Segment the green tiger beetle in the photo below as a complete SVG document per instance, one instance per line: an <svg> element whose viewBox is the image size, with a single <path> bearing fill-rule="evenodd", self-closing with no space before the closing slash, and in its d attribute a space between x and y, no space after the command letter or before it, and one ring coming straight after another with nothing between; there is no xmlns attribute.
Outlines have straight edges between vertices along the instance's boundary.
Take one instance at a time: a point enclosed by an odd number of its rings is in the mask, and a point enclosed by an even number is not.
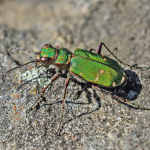
<svg viewBox="0 0 150 150"><path fill-rule="evenodd" d="M65 87L62 104L62 108L64 111L65 105L65 99L67 87L71 78L75 77L80 79L85 80L91 83L92 87L105 93L110 95L113 98L121 102L131 106L135 106L135 108L143 109L146 110L150 110L150 108L148 108L142 107L112 93L100 87L104 87L113 88L122 85L126 83L128 79L126 75L125 74L124 70L118 63L118 62L125 65L135 69L143 69L141 68L149 69L150 67L144 67L132 66L125 63L120 60L108 49L104 43L101 43L98 48L97 53L92 52L93 49L88 50L77 48L74 53L63 47L59 48L58 45L55 49L52 45L48 44L45 44L42 48L41 52L36 53L22 49L21 50L36 54L38 56L35 60L37 67L43 66L47 68L51 65L55 65L58 69L58 73L55 74L52 78L49 84L42 90L41 95L45 95L44 94L46 90L53 82L59 78L62 73L62 70L66 70L69 72L69 76L66 80L65 83ZM103 45L114 57L115 57L117 61L114 60L108 57L101 54L101 50ZM36 102L27 112L29 112L34 109L39 101L38 99ZM4 73L2 78L5 83L4 78L5 74L14 69L12 69ZM12 49L16 49L18 48L14 48ZM15 69L18 67L14 68ZM62 115L63 117L63 112Z"/></svg>

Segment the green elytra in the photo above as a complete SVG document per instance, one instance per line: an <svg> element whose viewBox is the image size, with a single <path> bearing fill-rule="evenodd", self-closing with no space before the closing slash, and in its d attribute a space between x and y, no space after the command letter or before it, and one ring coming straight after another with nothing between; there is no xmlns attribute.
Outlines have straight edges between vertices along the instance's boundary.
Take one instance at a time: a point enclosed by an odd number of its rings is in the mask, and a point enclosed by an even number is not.
<svg viewBox="0 0 150 150"><path fill-rule="evenodd" d="M86 50L77 48L74 53L74 54L65 48L61 48L57 49L49 45L45 45L42 49L40 54L40 58L49 58L50 60L45 63L40 60L41 64L47 66L47 67L51 64L55 65L59 70L60 71L64 69L67 69L70 73L71 76L77 76L77 77L90 82L96 84L106 87L115 87L120 85L125 82L126 82L127 78L125 75L124 71L118 63L109 57L100 55ZM49 61L52 60L54 61Z"/></svg>
<svg viewBox="0 0 150 150"><path fill-rule="evenodd" d="M117 100L132 106L134 105L137 108L143 109L150 110L150 108L145 108L133 103L127 100L117 96L110 92L99 87L115 87L123 84L126 83L127 79L128 79L125 74L123 68L117 63L119 62L130 67L130 68L143 69L141 68L149 69L150 67L142 67L132 66L125 63L120 60L106 47L104 43L100 43L97 53L93 53L91 48L89 51L83 49L77 48L74 53L65 48L59 48L57 45L56 49L49 44L45 44L42 48L41 52L34 53L38 55L37 59L34 60L37 62L37 66L41 66L42 65L46 67L49 67L49 65L55 65L58 69L58 73L55 74L51 80L51 82L42 90L42 94L44 94L46 89L56 80L58 79L61 74L62 70L68 70L69 72L69 77L66 79L65 84L65 88L63 100L62 105L63 110L64 108L66 92L67 87L71 78L76 77L82 79L91 83L93 88L94 88L103 92L110 95ZM102 45L118 60L116 61L106 56L101 55L101 51ZM36 104L40 101L38 99L35 104L26 112L28 112L35 108ZM4 74L2 78L4 82L3 78L5 74L14 69L11 69ZM29 51L27 52L32 53L34 52ZM22 49L22 50L27 51L27 50Z"/></svg>
<svg viewBox="0 0 150 150"><path fill-rule="evenodd" d="M132 66L125 63L120 60L106 47L104 43L101 43L98 48L97 53L93 53L91 48L89 51L83 49L77 48L74 53L65 48L59 48L57 45L56 49L49 44L45 44L42 48L41 52L34 53L34 52L29 51L27 52L36 54L39 56L34 60L37 62L37 66L43 66L48 67L51 65L55 65L58 69L58 73L55 74L52 78L49 84L42 90L42 94L40 97L42 98L46 90L54 81L58 79L61 74L62 70L68 70L69 72L69 77L66 79L65 84L65 88L64 95L62 103L62 109L63 109L60 122L60 125L62 121L65 102L66 90L68 85L71 78L76 77L82 79L91 83L93 88L94 88L103 92L110 95L112 98L116 99L121 102L131 106L131 107L135 106L135 108L137 108L145 110L150 110L150 108L148 108L142 107L118 96L100 87L115 87L123 84L126 83L128 78L126 76L123 69L118 63L119 62L130 67L131 68L139 69L146 68L144 69L149 69L150 67L142 67ZM102 45L118 60L116 61L106 56L101 55L101 51ZM9 70L3 74L2 78L5 83L4 76L9 72L13 70L21 67L33 62L33 61L25 64L19 67L14 68L10 70ZM39 98L31 108L27 110L27 114L28 113L32 110L40 103L40 99ZM19 49L24 51L28 51L26 50L18 48L13 48L10 50L15 49Z"/></svg>
<svg viewBox="0 0 150 150"><path fill-rule="evenodd" d="M127 78L125 75L124 70L119 66L118 62L117 62L110 58L109 57L100 55L83 49L76 49L74 55L76 56L71 59L71 63L69 71L82 79L86 80L92 83L100 85L106 87L115 87L120 85L126 82Z"/></svg>

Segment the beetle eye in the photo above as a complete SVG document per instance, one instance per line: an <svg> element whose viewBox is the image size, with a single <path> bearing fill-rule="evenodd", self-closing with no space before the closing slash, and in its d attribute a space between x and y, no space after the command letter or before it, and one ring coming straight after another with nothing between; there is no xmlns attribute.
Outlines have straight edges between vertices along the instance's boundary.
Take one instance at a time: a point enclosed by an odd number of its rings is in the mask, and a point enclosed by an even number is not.
<svg viewBox="0 0 150 150"><path fill-rule="evenodd" d="M40 61L44 64L47 64L49 62L49 58L47 57L40 57Z"/></svg>

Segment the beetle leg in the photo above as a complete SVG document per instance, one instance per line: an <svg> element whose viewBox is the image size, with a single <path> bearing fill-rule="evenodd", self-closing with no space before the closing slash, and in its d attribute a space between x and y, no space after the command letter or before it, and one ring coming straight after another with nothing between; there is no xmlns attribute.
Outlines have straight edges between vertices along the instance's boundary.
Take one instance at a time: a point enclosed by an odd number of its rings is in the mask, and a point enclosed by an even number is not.
<svg viewBox="0 0 150 150"><path fill-rule="evenodd" d="M65 99L67 87L69 83L70 79L70 77L68 77L65 82L65 88L64 95L62 103L62 109L66 108L65 107Z"/></svg>
<svg viewBox="0 0 150 150"><path fill-rule="evenodd" d="M42 90L42 94L44 94L46 90L53 82L59 78L60 74L61 73L56 73L58 74L55 74L51 80L51 82Z"/></svg>
<svg viewBox="0 0 150 150"><path fill-rule="evenodd" d="M101 51L103 43L100 43L99 48L98 46L97 54L101 54Z"/></svg>
<svg viewBox="0 0 150 150"><path fill-rule="evenodd" d="M46 90L53 82L59 78L60 74L61 73L56 73L58 74L55 74L51 80L51 81L42 91L42 95L38 97L38 100L32 105L33 106L29 108L26 112L27 113L28 113L34 109L40 102L40 98L43 98L43 96Z"/></svg>
<svg viewBox="0 0 150 150"><path fill-rule="evenodd" d="M96 50L92 48L88 51L93 52L91 51L96 51Z"/></svg>
<svg viewBox="0 0 150 150"><path fill-rule="evenodd" d="M40 98L44 99L44 97L43 96L39 96L35 102L32 106L33 107L31 107L25 112L28 113L34 109L36 107L37 107L40 102L41 99ZM43 100L42 99L42 101L43 101Z"/></svg>
<svg viewBox="0 0 150 150"><path fill-rule="evenodd" d="M104 92L102 93L108 94L113 98L119 101L120 102L124 103L130 106L131 107L135 108L136 109L149 110L150 110L150 108L142 107L141 106L134 103L132 103L126 99L122 99L124 98L118 96L114 94L113 93L101 88L94 85L92 85L92 87L98 90Z"/></svg>
<svg viewBox="0 0 150 150"><path fill-rule="evenodd" d="M101 53L101 49L102 45L106 48L106 50L110 52L111 55L112 53L112 55L116 60L122 64L123 64L131 68L132 70L132 68L137 69L150 69L150 66L146 67L138 67L137 64L133 65L128 65L130 64L125 63L117 58L111 50L109 50L109 48L103 43L102 42L99 46L98 50L97 51L98 55L99 54Z"/></svg>
<svg viewBox="0 0 150 150"><path fill-rule="evenodd" d="M67 86L69 85L70 77L68 77L65 82L65 88L64 95L62 103L62 113L60 119L59 127L57 133L58 131L58 135L60 135L61 129L60 129L63 117L65 106L65 99Z"/></svg>

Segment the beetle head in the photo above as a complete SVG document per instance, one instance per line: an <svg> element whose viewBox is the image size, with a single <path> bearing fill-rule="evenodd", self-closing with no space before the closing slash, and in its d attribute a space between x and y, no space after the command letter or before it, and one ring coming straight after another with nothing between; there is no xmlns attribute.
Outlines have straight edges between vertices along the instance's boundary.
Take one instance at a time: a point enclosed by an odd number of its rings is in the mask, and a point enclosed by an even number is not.
<svg viewBox="0 0 150 150"><path fill-rule="evenodd" d="M55 62L56 48L53 48L52 45L48 44L45 44L42 48L41 52L40 53L36 59L34 60L37 62L37 66L39 67L42 66L49 67L50 64L53 64L54 60Z"/></svg>

